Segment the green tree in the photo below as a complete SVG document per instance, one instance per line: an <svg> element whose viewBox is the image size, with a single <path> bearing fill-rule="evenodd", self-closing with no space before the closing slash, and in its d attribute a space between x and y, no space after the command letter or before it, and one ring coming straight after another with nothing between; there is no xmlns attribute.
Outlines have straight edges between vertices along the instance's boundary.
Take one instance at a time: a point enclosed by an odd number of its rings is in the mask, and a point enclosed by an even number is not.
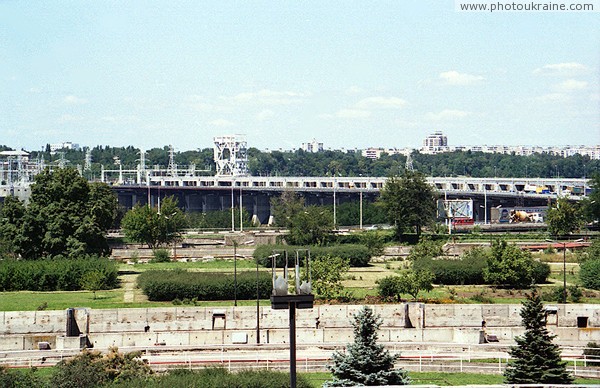
<svg viewBox="0 0 600 388"><path fill-rule="evenodd" d="M425 258L432 258L439 257L444 255L443 246L443 241L437 241L426 238L424 238L416 245L412 247L407 258L413 262Z"/></svg>
<svg viewBox="0 0 600 388"><path fill-rule="evenodd" d="M343 288L342 283L341 282L348 271L350 267L348 259L343 259L339 257L333 257L329 255L326 255L312 261L311 275L312 281L312 287L315 293L325 299L331 299L339 295Z"/></svg>
<svg viewBox="0 0 600 388"><path fill-rule="evenodd" d="M596 222L600 221L600 174L596 173L592 178L590 184L592 191L589 196L582 201L582 206L585 219L589 222Z"/></svg>
<svg viewBox="0 0 600 388"><path fill-rule="evenodd" d="M395 297L397 301L401 301L401 294L407 294L413 297L413 300L417 300L418 294L422 291L431 291L433 287L432 283L434 279L434 274L428 269L422 269L418 270L408 270L404 271L397 276L389 276L378 281L378 294L383 297Z"/></svg>
<svg viewBox="0 0 600 388"><path fill-rule="evenodd" d="M435 202L436 194L433 187L427 182L422 174L414 172L406 171L401 177L389 177L381 193L380 199L388 218L389 222L395 225L397 238L401 239L403 233L407 230L412 229L419 237L424 226L434 221L436 210L436 206Z"/></svg>
<svg viewBox="0 0 600 388"><path fill-rule="evenodd" d="M546 313L540 297L534 289L524 302L520 313L525 331L524 335L515 338L517 345L511 347L509 352L512 358L504 373L506 383L511 384L572 384L573 378L566 368L566 362L561 360L560 347L551 341L556 337L550 334L546 327Z"/></svg>
<svg viewBox="0 0 600 388"><path fill-rule="evenodd" d="M332 214L327 208L315 206L308 206L302 211L293 216L289 227L290 231L286 239L290 244L301 245L324 245L327 241L333 229L333 218Z"/></svg>
<svg viewBox="0 0 600 388"><path fill-rule="evenodd" d="M394 363L399 357L391 354L383 345L377 344L377 333L382 323L382 319L368 306L364 306L354 317L353 325L354 343L348 344L345 354L337 351L332 355L333 363L329 368L333 376L333 380L325 383L324 387L342 387L364 385L370 386L393 385L406 385L410 383L407 372L401 369L394 369Z"/></svg>
<svg viewBox="0 0 600 388"><path fill-rule="evenodd" d="M584 287L589 288L596 290L600 290L600 258L591 258L583 262L580 266L579 277Z"/></svg>
<svg viewBox="0 0 600 388"><path fill-rule="evenodd" d="M177 241L180 237L181 230L186 226L185 219L182 211L177 206L177 200L171 196L162 200L161 211L159 212L158 208L151 208L146 205L137 205L132 209L126 213L121 222L122 229L125 236L135 242L147 244L149 248L154 249Z"/></svg>
<svg viewBox="0 0 600 388"><path fill-rule="evenodd" d="M105 277L101 273L97 271L92 271L85 273L82 277L80 281L81 287L86 290L93 292L93 299L96 300L96 292L104 288L105 286L104 281Z"/></svg>
<svg viewBox="0 0 600 388"><path fill-rule="evenodd" d="M566 235L578 230L582 222L582 218L579 213L578 209L565 197L560 197L555 204L548 209L546 215L545 220L548 226L548 230L551 234L556 236L561 235Z"/></svg>
<svg viewBox="0 0 600 388"><path fill-rule="evenodd" d="M295 191L289 190L284 190L280 196L271 199L271 213L273 216L277 226L289 228L292 224L294 217L304 210L304 198L300 197Z"/></svg>
<svg viewBox="0 0 600 388"><path fill-rule="evenodd" d="M72 258L87 254L108 255L109 249L106 239L106 232L111 225L116 214L117 204L116 195L104 184L89 184L75 169L65 168L52 171L48 169L37 175L31 187L31 194L28 206L19 205L11 199L2 211L9 215L2 218L1 230L6 232L15 251L26 259L45 257L67 256Z"/></svg>
<svg viewBox="0 0 600 388"><path fill-rule="evenodd" d="M433 287L432 283L434 278L434 274L431 271L423 269L418 271L410 270L402 272L399 276L398 285L401 292L412 296L415 301L417 298L420 291L431 291Z"/></svg>
<svg viewBox="0 0 600 388"><path fill-rule="evenodd" d="M518 288L525 288L530 286L536 280L535 271L535 265L530 253L522 250L514 244L507 244L507 242L502 240L497 240L492 243L491 250L487 253L487 266L483 270L484 279L487 283L499 286L506 286Z"/></svg>

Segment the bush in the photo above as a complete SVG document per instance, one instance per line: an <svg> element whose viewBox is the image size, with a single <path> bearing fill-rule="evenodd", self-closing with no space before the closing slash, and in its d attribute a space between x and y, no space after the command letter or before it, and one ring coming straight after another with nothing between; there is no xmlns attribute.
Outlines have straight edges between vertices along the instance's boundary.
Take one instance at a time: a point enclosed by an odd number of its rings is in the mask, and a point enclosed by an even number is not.
<svg viewBox="0 0 600 388"><path fill-rule="evenodd" d="M51 386L61 388L98 387L111 382L127 382L126 386L132 381L145 382L149 376L153 374L152 370L145 362L140 359L141 352L135 352L123 354L118 352L117 348L110 348L108 354L104 356L98 352L91 352L86 350L74 357L61 361L57 364L51 379Z"/></svg>
<svg viewBox="0 0 600 388"><path fill-rule="evenodd" d="M97 273L103 289L109 289L118 287L118 269L116 263L107 259L92 256L81 259L66 259L62 258L43 260L0 260L0 291L19 291L23 290L38 291L70 291L82 289L81 279L88 273L93 272Z"/></svg>
<svg viewBox="0 0 600 388"><path fill-rule="evenodd" d="M38 387L43 386L42 381L40 377L36 375L36 369L30 369L26 371L20 370L10 370L4 366L0 366L0 387Z"/></svg>
<svg viewBox="0 0 600 388"><path fill-rule="evenodd" d="M600 290L600 260L596 259L588 259L580 265L579 277L584 287L596 290Z"/></svg>
<svg viewBox="0 0 600 388"><path fill-rule="evenodd" d="M185 299L192 300L230 300L234 298L234 275L230 273L212 273L190 272L179 270L150 270L143 273L138 276L137 284L152 301L181 301ZM252 271L245 271L237 273L237 299L256 299L256 273ZM259 275L259 298L268 298L272 290L272 280L270 274L262 272Z"/></svg>
<svg viewBox="0 0 600 388"><path fill-rule="evenodd" d="M533 282L536 284L546 283L547 279L551 272L550 267L547 263L540 262L533 260L532 263L532 274Z"/></svg>
<svg viewBox="0 0 600 388"><path fill-rule="evenodd" d="M168 250L164 249L157 249L153 251L153 257L151 260L152 263L157 263L170 262L171 260Z"/></svg>
<svg viewBox="0 0 600 388"><path fill-rule="evenodd" d="M484 284L483 270L486 266L486 257L484 249L476 248L467 252L459 259L439 259L435 260L431 258L425 257L416 260L413 264L413 269L417 270L428 269L435 275L434 283L446 285Z"/></svg>
<svg viewBox="0 0 600 388"><path fill-rule="evenodd" d="M333 257L339 257L343 259L348 259L351 267L363 267L368 265L371 256L367 247L359 244L346 244L348 245L318 246L312 246L274 245L262 245L257 247L254 252L253 256L255 260L259 260L259 264L270 268L272 265L270 256L274 253L280 253L277 259L277 267L283 267L285 260L285 252L287 252L288 258L288 265L293 266L296 255L296 251L300 249L300 257L304 257L306 249L310 249L311 259L317 260L320 258L328 256Z"/></svg>
<svg viewBox="0 0 600 388"><path fill-rule="evenodd" d="M274 371L258 370L246 370L236 373L232 373L223 368L206 368L199 370L192 370L178 369L172 370L167 373L152 378L148 380L132 380L122 384L115 384L112 386L132 388L177 387L204 388L228 388L232 387L265 388L285 388L290 386L289 377L288 373ZM297 388L310 388L312 386L305 377L301 375L297 375Z"/></svg>

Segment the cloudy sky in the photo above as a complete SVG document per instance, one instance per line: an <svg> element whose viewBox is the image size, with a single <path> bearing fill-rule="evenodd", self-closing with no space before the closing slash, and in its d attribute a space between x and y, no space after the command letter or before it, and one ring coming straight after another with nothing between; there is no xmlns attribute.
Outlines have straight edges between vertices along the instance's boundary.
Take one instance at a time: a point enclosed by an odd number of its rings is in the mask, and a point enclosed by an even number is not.
<svg viewBox="0 0 600 388"><path fill-rule="evenodd" d="M447 134L450 145L600 145L600 12L572 13L471 13L455 11L454 0L332 1L53 1L0 1L0 144L37 151L47 143L70 141L88 146L105 145L148 148L172 144L180 151L212 146L213 136L244 133L250 147L294 149L314 138L332 148L401 147L420 146L423 138L437 129Z"/></svg>

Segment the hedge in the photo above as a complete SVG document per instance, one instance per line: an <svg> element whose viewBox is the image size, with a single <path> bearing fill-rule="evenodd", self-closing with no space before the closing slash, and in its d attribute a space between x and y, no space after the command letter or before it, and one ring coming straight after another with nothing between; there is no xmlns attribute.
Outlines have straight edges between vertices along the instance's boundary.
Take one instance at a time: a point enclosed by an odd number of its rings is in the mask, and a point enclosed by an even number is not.
<svg viewBox="0 0 600 388"><path fill-rule="evenodd" d="M463 285L486 284L483 275L483 269L487 267L486 256L477 257L476 255L465 255L460 259L439 259L423 258L416 260L413 264L413 269L417 270L424 269L429 269L435 276L434 283L444 285ZM550 268L548 264L532 260L530 263L532 267L532 279L535 284L545 283L550 273Z"/></svg>
<svg viewBox="0 0 600 388"><path fill-rule="evenodd" d="M435 275L434 283L445 285L461 285L484 284L483 273L483 269L486 265L486 258L476 258L472 256L462 259L439 259L435 260L430 258L422 258L413 262L413 269L417 270L428 269Z"/></svg>
<svg viewBox="0 0 600 388"><path fill-rule="evenodd" d="M137 283L149 300L154 301L171 301L177 299L218 300L234 300L235 286L234 275L230 273L213 273L190 272L182 270L151 270L144 272L138 276ZM256 299L256 271L244 271L237 274L237 299ZM259 297L263 299L270 297L272 289L272 279L270 274L261 272L258 279Z"/></svg>
<svg viewBox="0 0 600 388"><path fill-rule="evenodd" d="M279 268L284 265L284 256L283 252L287 252L288 258L288 265L293 266L295 262L296 250L303 250L310 249L311 259L317 260L321 257L327 256L336 257L340 257L344 259L348 259L351 267L363 267L367 266L370 260L370 255L369 250L365 245L357 244L344 244L346 245L320 246L304 246L282 245L262 245L257 247L254 252L253 257L263 266L270 268L272 265L270 256L274 253L280 253L277 264ZM305 252L300 252L302 258Z"/></svg>
<svg viewBox="0 0 600 388"><path fill-rule="evenodd" d="M82 289L81 280L86 273L93 272L100 274L102 289L109 289L118 287L118 269L116 263L105 258L91 257L76 259L18 260L8 259L0 260L0 291L19 291L23 290L36 291L73 291Z"/></svg>

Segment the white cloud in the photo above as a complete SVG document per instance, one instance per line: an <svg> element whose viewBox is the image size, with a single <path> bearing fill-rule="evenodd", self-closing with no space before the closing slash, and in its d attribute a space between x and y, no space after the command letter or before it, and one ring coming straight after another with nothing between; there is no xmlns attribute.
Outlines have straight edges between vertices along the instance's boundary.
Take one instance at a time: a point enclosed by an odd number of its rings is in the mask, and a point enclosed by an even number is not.
<svg viewBox="0 0 600 388"><path fill-rule="evenodd" d="M570 75L583 74L588 72L589 68L582 64L574 62L567 62L569 63L548 64L534 70L533 73L535 75L551 75L566 76Z"/></svg>
<svg viewBox="0 0 600 388"><path fill-rule="evenodd" d="M215 119L217 120L210 121L209 124L213 126L220 127L230 127L235 125L234 123L228 120L224 119Z"/></svg>
<svg viewBox="0 0 600 388"><path fill-rule="evenodd" d="M310 94L290 91L274 91L265 89L255 92L247 92L238 94L231 98L232 102L241 103L254 103L266 105L285 105L301 103Z"/></svg>
<svg viewBox="0 0 600 388"><path fill-rule="evenodd" d="M318 117L328 119L334 118L347 119L365 119L371 116L371 111L360 109L341 109L333 114L323 114Z"/></svg>
<svg viewBox="0 0 600 388"><path fill-rule="evenodd" d="M335 113L335 117L346 119L361 119L370 117L371 113L370 111L359 109L342 109Z"/></svg>
<svg viewBox="0 0 600 388"><path fill-rule="evenodd" d="M436 113L430 112L426 114L426 119L434 121L440 121L455 120L464 118L472 115L472 112L465 111L459 110L446 109Z"/></svg>
<svg viewBox="0 0 600 388"><path fill-rule="evenodd" d="M265 121L273 117L275 114L272 110L266 109L264 109L256 115L256 119L259 121Z"/></svg>
<svg viewBox="0 0 600 388"><path fill-rule="evenodd" d="M369 109L390 108L395 109L404 107L406 104L406 100L396 97L388 97L377 96L373 97L369 97L361 100L355 104L355 107L361 109Z"/></svg>
<svg viewBox="0 0 600 388"><path fill-rule="evenodd" d="M82 98L72 95L67 95L69 96L65 96L63 100L64 102L65 103L69 105L78 105L85 104L88 102L87 99Z"/></svg>
<svg viewBox="0 0 600 388"><path fill-rule="evenodd" d="M69 114L63 114L58 120L59 123L76 122L81 121L82 119L82 118L78 116L74 116Z"/></svg>
<svg viewBox="0 0 600 388"><path fill-rule="evenodd" d="M346 90L346 94L349 95L353 95L362 94L364 91L365 90L357 86L351 86Z"/></svg>
<svg viewBox="0 0 600 388"><path fill-rule="evenodd" d="M448 72L443 72L439 74L439 78L442 79L443 83L449 85L460 85L460 86L477 84L486 79L482 76L463 73L460 73L456 71L446 71Z"/></svg>
<svg viewBox="0 0 600 388"><path fill-rule="evenodd" d="M570 97L562 93L549 93L535 98L536 101L544 103L563 102L569 101Z"/></svg>
<svg viewBox="0 0 600 388"><path fill-rule="evenodd" d="M102 117L102 120L110 123L119 124L123 124L127 123L138 122L140 121L139 117L132 115L128 116L106 116Z"/></svg>
<svg viewBox="0 0 600 388"><path fill-rule="evenodd" d="M590 100L593 101L600 101L600 93L593 93L589 95Z"/></svg>
<svg viewBox="0 0 600 388"><path fill-rule="evenodd" d="M554 89L560 91L564 92L568 92L587 89L588 83L584 81L579 81L572 79L568 79L558 84L554 85Z"/></svg>
<svg viewBox="0 0 600 388"><path fill-rule="evenodd" d="M211 112L222 111L224 110L222 106L219 106L209 102L206 102L206 98L202 96L198 95L191 95L186 98L185 103L188 106L197 111L206 112Z"/></svg>

